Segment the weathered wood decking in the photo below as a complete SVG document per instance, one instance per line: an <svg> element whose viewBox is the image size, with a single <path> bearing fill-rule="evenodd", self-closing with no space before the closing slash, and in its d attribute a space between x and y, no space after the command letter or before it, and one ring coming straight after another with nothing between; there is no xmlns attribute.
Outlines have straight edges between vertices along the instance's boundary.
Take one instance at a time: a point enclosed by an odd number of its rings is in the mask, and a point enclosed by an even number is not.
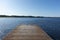
<svg viewBox="0 0 60 40"><path fill-rule="evenodd" d="M35 25L22 25L20 26L19 26L10 33L5 37L4 36L3 40L52 40L42 29Z"/></svg>

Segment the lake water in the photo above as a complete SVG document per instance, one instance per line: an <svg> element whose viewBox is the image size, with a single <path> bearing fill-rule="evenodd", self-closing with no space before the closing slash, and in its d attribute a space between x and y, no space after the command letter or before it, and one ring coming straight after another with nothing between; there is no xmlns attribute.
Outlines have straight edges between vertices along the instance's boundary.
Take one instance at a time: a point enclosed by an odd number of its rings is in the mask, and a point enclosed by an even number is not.
<svg viewBox="0 0 60 40"><path fill-rule="evenodd" d="M34 25L32 24L40 26L49 36L55 40L60 40L60 18L0 18L0 40L2 40L2 38L8 34L10 32L17 26L23 24L27 24L28 25L29 24Z"/></svg>

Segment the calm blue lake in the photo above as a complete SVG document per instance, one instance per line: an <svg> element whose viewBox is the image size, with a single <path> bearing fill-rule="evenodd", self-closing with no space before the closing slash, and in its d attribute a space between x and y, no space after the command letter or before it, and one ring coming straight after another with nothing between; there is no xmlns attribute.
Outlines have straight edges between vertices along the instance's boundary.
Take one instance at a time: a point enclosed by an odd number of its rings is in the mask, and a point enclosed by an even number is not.
<svg viewBox="0 0 60 40"><path fill-rule="evenodd" d="M3 40L1 39L5 36L10 32L17 26L23 24L28 24L26 25L30 24L33 25L34 24L40 26L49 36L55 40L60 40L60 18L0 18L0 40Z"/></svg>

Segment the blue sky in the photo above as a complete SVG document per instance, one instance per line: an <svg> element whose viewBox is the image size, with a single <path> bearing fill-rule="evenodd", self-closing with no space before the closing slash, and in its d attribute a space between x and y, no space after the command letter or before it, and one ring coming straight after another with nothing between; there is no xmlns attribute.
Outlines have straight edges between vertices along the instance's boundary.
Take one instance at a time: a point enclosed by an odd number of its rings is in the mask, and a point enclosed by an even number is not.
<svg viewBox="0 0 60 40"><path fill-rule="evenodd" d="M60 0L0 0L0 15L27 15L40 16L47 16L56 17L60 17Z"/></svg>

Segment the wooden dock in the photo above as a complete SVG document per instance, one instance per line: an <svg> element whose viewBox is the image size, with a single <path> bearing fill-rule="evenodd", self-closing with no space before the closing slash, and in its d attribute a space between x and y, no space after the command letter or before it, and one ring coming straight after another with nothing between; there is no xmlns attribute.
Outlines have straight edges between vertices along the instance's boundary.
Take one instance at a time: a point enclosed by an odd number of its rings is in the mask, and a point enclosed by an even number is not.
<svg viewBox="0 0 60 40"><path fill-rule="evenodd" d="M50 36L49 38L49 34L48 36L47 33L42 30L39 26L33 25L21 25L17 27L16 26L16 30L15 28L11 33L7 34L8 35L4 37L3 40L53 40Z"/></svg>

